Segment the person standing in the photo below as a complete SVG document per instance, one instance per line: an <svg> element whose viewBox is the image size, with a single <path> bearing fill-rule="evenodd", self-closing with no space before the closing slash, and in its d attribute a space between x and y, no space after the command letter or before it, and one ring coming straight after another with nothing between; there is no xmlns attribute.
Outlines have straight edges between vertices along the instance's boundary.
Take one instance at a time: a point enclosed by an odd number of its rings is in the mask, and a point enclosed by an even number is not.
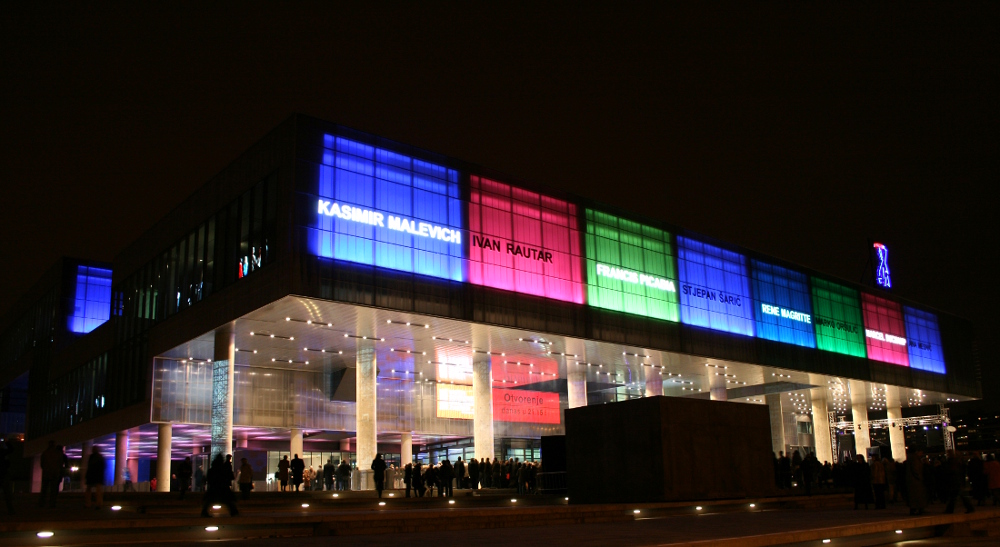
<svg viewBox="0 0 1000 547"><path fill-rule="evenodd" d="M293 491L298 491L303 482L303 476L305 469L304 460L300 459L298 454L295 454L290 464L290 470L292 474L292 483Z"/></svg>
<svg viewBox="0 0 1000 547"><path fill-rule="evenodd" d="M458 483L458 487L461 489L467 488L467 481L466 466L465 462L463 462L461 457L458 458L454 467L456 480Z"/></svg>
<svg viewBox="0 0 1000 547"><path fill-rule="evenodd" d="M424 478L422 472L422 466L419 461L414 464L412 478L414 493L415 497L423 497L424 493Z"/></svg>
<svg viewBox="0 0 1000 547"><path fill-rule="evenodd" d="M923 452L918 449L912 449L908 455L904 468L907 503L910 509L910 515L918 515L923 514L924 510L928 503L924 475L924 471Z"/></svg>
<svg viewBox="0 0 1000 547"><path fill-rule="evenodd" d="M288 459L288 455L285 455L282 460L279 461L278 468L278 478L280 486L280 491L285 492L288 486L290 463Z"/></svg>
<svg viewBox="0 0 1000 547"><path fill-rule="evenodd" d="M965 481L965 470L962 461L953 450L949 450L944 472L946 483L945 490L947 503L945 513L953 513L956 501L960 498L966 510L965 513L973 513L975 509L969 497L964 491Z"/></svg>
<svg viewBox="0 0 1000 547"><path fill-rule="evenodd" d="M477 490L479 487L479 464L476 458L472 458L469 462L467 466L467 471L469 475L470 485L470 489Z"/></svg>
<svg viewBox="0 0 1000 547"><path fill-rule="evenodd" d="M96 501L95 508L99 510L103 504L103 500L104 480L106 468L106 460L100 452L99 446L94 446L91 454L88 459L88 465L85 477L86 488L84 502L85 507L91 507L91 496L92 488L96 493Z"/></svg>
<svg viewBox="0 0 1000 547"><path fill-rule="evenodd" d="M440 482L439 496L448 497L454 497L453 490L453 482L455 478L455 469L447 458L445 458L441 465L438 475L438 478Z"/></svg>
<svg viewBox="0 0 1000 547"><path fill-rule="evenodd" d="M190 456L188 456L180 464L177 475L179 488L180 492L179 499L183 500L186 492L190 489L193 470L192 469L192 462Z"/></svg>
<svg viewBox="0 0 1000 547"><path fill-rule="evenodd" d="M992 498L992 502L994 506L1000 505L1000 462L998 462L994 454L989 454L984 465L984 472L987 478L987 486L990 492Z"/></svg>
<svg viewBox="0 0 1000 547"><path fill-rule="evenodd" d="M863 455L859 454L856 457L856 461L851 470L855 493L854 498L854 510L858 509L859 504L864 504L866 510L868 509L868 505L873 502L872 489L872 479L871 470L868 464L866 463Z"/></svg>
<svg viewBox="0 0 1000 547"><path fill-rule="evenodd" d="M404 468L403 480L405 487L405 497L409 499L411 492L412 479L413 471L413 467L412 463L407 463Z"/></svg>
<svg viewBox="0 0 1000 547"><path fill-rule="evenodd" d="M231 516L239 515L231 487L234 478L232 470L227 464L222 454L218 453L213 459L207 477L207 490L203 498L202 517L210 517L208 509L212 503L219 501L226 504Z"/></svg>
<svg viewBox="0 0 1000 547"><path fill-rule="evenodd" d="M13 485L9 476L11 463L10 458L11 451L4 439L0 438L0 489L3 495L8 514L12 516L15 512L13 501Z"/></svg>
<svg viewBox="0 0 1000 547"><path fill-rule="evenodd" d="M249 499L249 494L253 488L253 471L251 466L246 458L241 458L241 466L239 472L238 484L241 494L241 498L244 500Z"/></svg>
<svg viewBox="0 0 1000 547"><path fill-rule="evenodd" d="M349 484L352 471L350 465L346 459L342 459L337 469L337 489L341 491L346 491L350 489Z"/></svg>
<svg viewBox="0 0 1000 547"><path fill-rule="evenodd" d="M375 487L379 498L381 499L385 484L385 476L386 464L381 454L377 454L371 465Z"/></svg>
<svg viewBox="0 0 1000 547"><path fill-rule="evenodd" d="M194 491L200 492L203 491L204 485L204 472L202 468L201 464L198 464L195 471L194 476Z"/></svg>
<svg viewBox="0 0 1000 547"><path fill-rule="evenodd" d="M50 440L46 449L41 455L40 459L40 463L42 474L41 494L39 500L39 507L43 507L47 498L48 498L51 509L56 507L56 499L59 489L59 485L62 480L65 457L60 446L55 445L54 441Z"/></svg>
<svg viewBox="0 0 1000 547"><path fill-rule="evenodd" d="M978 454L973 453L968 463L968 477L971 487L971 492L972 496L977 502L978 507L985 505L985 500L989 493L987 483L987 478L984 469L984 463Z"/></svg>
<svg viewBox="0 0 1000 547"><path fill-rule="evenodd" d="M334 480L336 471L336 467L333 462L332 456L330 456L327 462L323 468L323 474L325 489L328 491L332 491L333 489Z"/></svg>
<svg viewBox="0 0 1000 547"><path fill-rule="evenodd" d="M886 504L885 494L887 487L887 478L884 466L879 455L875 453L872 457L870 468L872 489L874 493L875 509L886 509Z"/></svg>

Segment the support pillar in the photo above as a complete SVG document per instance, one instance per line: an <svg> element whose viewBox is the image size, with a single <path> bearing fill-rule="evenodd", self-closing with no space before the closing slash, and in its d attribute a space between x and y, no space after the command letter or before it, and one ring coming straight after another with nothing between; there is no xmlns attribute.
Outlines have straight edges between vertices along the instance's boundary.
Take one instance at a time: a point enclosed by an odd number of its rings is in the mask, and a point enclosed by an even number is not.
<svg viewBox="0 0 1000 547"><path fill-rule="evenodd" d="M829 417L827 409L827 400L821 390L814 390L814 394L811 396L812 408L812 418L814 441L814 446L817 459L820 463L829 462L833 463L832 448L832 443L830 431ZM817 391L823 395L816 395Z"/></svg>
<svg viewBox="0 0 1000 547"><path fill-rule="evenodd" d="M574 370L568 373L568 381L567 385L568 397L568 405L571 409L588 405L587 404L586 370Z"/></svg>
<svg viewBox="0 0 1000 547"><path fill-rule="evenodd" d="M892 453L892 457L896 462L900 462L904 461L906 457L905 434L901 421L902 417L900 406L891 406L887 408L887 417L890 423L889 431L890 445Z"/></svg>
<svg viewBox="0 0 1000 547"><path fill-rule="evenodd" d="M357 468L361 473L360 490L374 490L373 472L370 467L377 453L376 407L377 391L377 362L375 346L373 340L358 339L356 354L356 389L357 399L356 408L357 452Z"/></svg>
<svg viewBox="0 0 1000 547"><path fill-rule="evenodd" d="M350 452L351 450L350 439L341 439L339 445L341 453L342 452Z"/></svg>
<svg viewBox="0 0 1000 547"><path fill-rule="evenodd" d="M400 449L401 457L401 466L405 466L406 464L411 463L413 459L412 448L412 432L405 432L401 434L401 445Z"/></svg>
<svg viewBox="0 0 1000 547"><path fill-rule="evenodd" d="M85 489L86 483L86 475L89 464L89 459L93 451L93 440L82 441L81 450L81 461L79 467L81 480L80 482L81 488Z"/></svg>
<svg viewBox="0 0 1000 547"><path fill-rule="evenodd" d="M171 484L171 459L172 437L172 424L168 423L160 423L158 427L157 476L157 483L156 492L169 493Z"/></svg>
<svg viewBox="0 0 1000 547"><path fill-rule="evenodd" d="M494 440L492 386L492 366L489 354L473 354L474 358L473 365L474 430L474 443L475 457L480 459L485 458L494 459Z"/></svg>
<svg viewBox="0 0 1000 547"><path fill-rule="evenodd" d="M719 387L712 387L710 390L710 396L711 400L716 401L727 401L727 390L725 386L721 386Z"/></svg>
<svg viewBox="0 0 1000 547"><path fill-rule="evenodd" d="M772 444L772 449L775 455L786 450L781 397L780 392L775 394L769 394L765 395L765 400L769 408Z"/></svg>
<svg viewBox="0 0 1000 547"><path fill-rule="evenodd" d="M120 431L116 432L115 453L115 466L114 485L119 486L124 485L124 472L127 466L128 450L128 431Z"/></svg>
<svg viewBox="0 0 1000 547"><path fill-rule="evenodd" d="M663 395L663 380L661 372L661 369L651 366L645 368L645 395L646 397Z"/></svg>
<svg viewBox="0 0 1000 547"><path fill-rule="evenodd" d="M232 452L233 442L233 401L235 353L235 338L234 325L230 324L215 330L215 339L213 360L211 430L212 436L210 462L215 455L220 453L224 455Z"/></svg>
<svg viewBox="0 0 1000 547"><path fill-rule="evenodd" d="M868 448L870 448L870 434L867 413L867 403L863 401L858 403L852 403L852 418L854 426L855 450L855 454L864 456L867 462L868 454Z"/></svg>
<svg viewBox="0 0 1000 547"><path fill-rule="evenodd" d="M290 446L289 451L292 455L291 459L295 457L295 454L302 458L303 452L303 431L300 429L292 429L290 435Z"/></svg>

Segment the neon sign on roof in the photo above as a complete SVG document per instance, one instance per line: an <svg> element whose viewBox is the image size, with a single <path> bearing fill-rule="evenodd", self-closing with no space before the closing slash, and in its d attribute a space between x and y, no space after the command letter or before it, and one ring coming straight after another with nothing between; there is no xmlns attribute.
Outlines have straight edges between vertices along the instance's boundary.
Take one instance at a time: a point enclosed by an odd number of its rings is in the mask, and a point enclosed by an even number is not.
<svg viewBox="0 0 1000 547"><path fill-rule="evenodd" d="M882 244L877 242L873 244L876 252L878 263L876 270L876 283L883 288L891 288L891 277L888 264L888 248Z"/></svg>

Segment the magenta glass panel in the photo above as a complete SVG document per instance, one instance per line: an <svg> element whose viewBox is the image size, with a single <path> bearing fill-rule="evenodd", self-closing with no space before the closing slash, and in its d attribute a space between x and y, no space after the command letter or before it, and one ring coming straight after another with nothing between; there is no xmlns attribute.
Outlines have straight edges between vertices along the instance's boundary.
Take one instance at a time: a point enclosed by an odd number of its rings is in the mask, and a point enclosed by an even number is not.
<svg viewBox="0 0 1000 547"><path fill-rule="evenodd" d="M576 205L478 176L471 176L471 201L469 205L469 281L475 284L578 303L585 303Z"/></svg>
<svg viewBox="0 0 1000 547"><path fill-rule="evenodd" d="M909 366L908 346L903 313L900 303L862 292L862 308L866 337L868 358L876 360L905 366Z"/></svg>

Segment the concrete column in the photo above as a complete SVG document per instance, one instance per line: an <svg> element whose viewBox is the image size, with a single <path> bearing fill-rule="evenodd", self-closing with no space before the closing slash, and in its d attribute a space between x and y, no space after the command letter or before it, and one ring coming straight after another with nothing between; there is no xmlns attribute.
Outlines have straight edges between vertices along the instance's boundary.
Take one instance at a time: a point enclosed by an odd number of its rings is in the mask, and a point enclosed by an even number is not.
<svg viewBox="0 0 1000 547"><path fill-rule="evenodd" d="M725 386L721 386L719 387L712 387L710 390L710 396L711 400L718 401L727 401L727 390Z"/></svg>
<svg viewBox="0 0 1000 547"><path fill-rule="evenodd" d="M830 432L829 416L827 409L827 401L822 390L813 390L814 392L811 397L812 407L812 419L814 439L814 446L817 458L820 463L827 462L833 462L832 453L832 444Z"/></svg>
<svg viewBox="0 0 1000 547"><path fill-rule="evenodd" d="M570 409L580 407L587 406L586 370L571 370L568 374L567 384L568 398L568 405ZM572 367L581 368L575 365L569 365Z"/></svg>
<svg viewBox="0 0 1000 547"><path fill-rule="evenodd" d="M412 447L412 432L405 432L401 434L401 466L405 466L407 463L411 463L413 458Z"/></svg>
<svg viewBox="0 0 1000 547"><path fill-rule="evenodd" d="M867 462L867 451L871 444L867 413L867 403L863 401L858 403L852 403L852 418L854 425L855 453L859 455L863 455Z"/></svg>
<svg viewBox="0 0 1000 547"><path fill-rule="evenodd" d="M85 480L89 462L89 459L93 451L93 440L88 440L82 442L81 449L81 462L79 466L81 479L80 483L82 488L85 489L86 484Z"/></svg>
<svg viewBox="0 0 1000 547"><path fill-rule="evenodd" d="M765 395L765 400L769 408L772 443L772 449L775 455L786 450L786 445L784 435L784 428L781 397L780 393L770 394Z"/></svg>
<svg viewBox="0 0 1000 547"><path fill-rule="evenodd" d="M473 387L474 409L474 446L476 458L494 458L494 436L492 386L492 366L489 354L477 354L473 353Z"/></svg>
<svg viewBox="0 0 1000 547"><path fill-rule="evenodd" d="M128 454L128 431L120 431L116 432L115 455L115 467L114 484L119 486L124 484L124 470L126 469Z"/></svg>
<svg viewBox="0 0 1000 547"><path fill-rule="evenodd" d="M351 452L350 439L343 439L341 440L340 441L340 451L343 452Z"/></svg>
<svg viewBox="0 0 1000 547"><path fill-rule="evenodd" d="M170 493L171 477L171 459L172 437L172 424L168 423L160 423L158 427L157 476L157 485L156 492Z"/></svg>
<svg viewBox="0 0 1000 547"><path fill-rule="evenodd" d="M235 351L235 333L233 323L216 329L213 360L213 378L211 428L212 436L210 461L217 453L228 454L232 452L233 442L233 406Z"/></svg>
<svg viewBox="0 0 1000 547"><path fill-rule="evenodd" d="M887 406L887 417L890 422L889 434L892 457L896 462L900 462L904 461L906 457L905 434L901 423L902 415L900 406ZM895 420L895 425L892 424Z"/></svg>
<svg viewBox="0 0 1000 547"><path fill-rule="evenodd" d="M649 367L644 367L645 371L645 395L646 397L663 395L663 378L661 373L661 369L651 366Z"/></svg>
<svg viewBox="0 0 1000 547"><path fill-rule="evenodd" d="M358 339L356 353L356 394L357 466L361 473L361 480L360 489L365 490L375 489L370 466L377 453L377 410L376 406L377 392L377 360L374 342L370 340Z"/></svg>
<svg viewBox="0 0 1000 547"><path fill-rule="evenodd" d="M303 431L300 429L292 429L290 435L290 445L289 452L293 455L290 459L297 455L302 458L303 452Z"/></svg>

